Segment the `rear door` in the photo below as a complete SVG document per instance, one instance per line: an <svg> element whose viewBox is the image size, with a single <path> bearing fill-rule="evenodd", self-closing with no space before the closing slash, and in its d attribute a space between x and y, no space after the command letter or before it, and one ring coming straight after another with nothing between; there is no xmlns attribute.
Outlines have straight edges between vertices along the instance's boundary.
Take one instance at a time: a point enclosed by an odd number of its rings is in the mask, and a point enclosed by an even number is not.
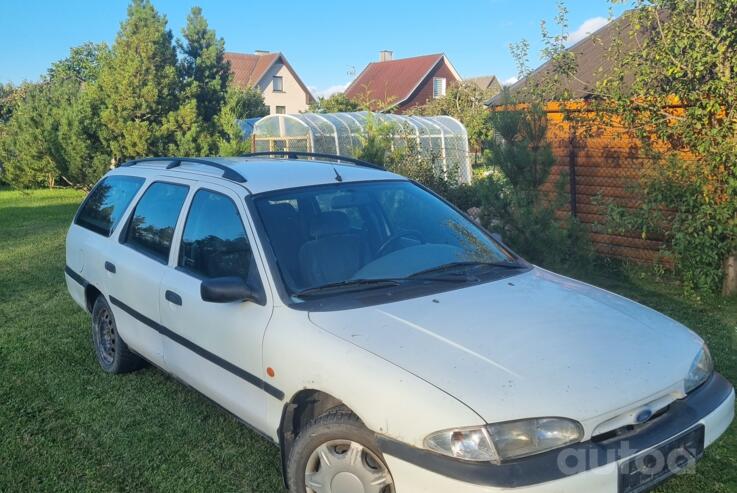
<svg viewBox="0 0 737 493"><path fill-rule="evenodd" d="M263 265L252 246L255 242L243 201L233 190L212 184L203 184L192 196L172 264L166 271L160 290L161 324L172 334L164 340L164 352L167 368L194 387L255 427L264 430L267 399L281 398L281 393L265 381L265 371L262 364L262 339L272 312L272 301L265 291ZM200 290L202 279L237 275L246 281L251 289L262 294L262 302L209 303L202 300Z"/></svg>
<svg viewBox="0 0 737 493"><path fill-rule="evenodd" d="M85 290L88 283L107 293L104 263L109 255L110 244L117 241L113 236L127 210L141 190L146 180L142 177L118 174L113 174L102 179L92 190L79 209L67 234L66 245L66 277L69 291L77 303L88 309Z"/></svg>
<svg viewBox="0 0 737 493"><path fill-rule="evenodd" d="M133 350L158 366L164 366L162 336L158 322L160 318L158 296L161 281L167 269L174 235L183 205L193 182L168 177L152 181L137 202L120 234L117 242L112 242L105 261L106 287L121 337Z"/></svg>

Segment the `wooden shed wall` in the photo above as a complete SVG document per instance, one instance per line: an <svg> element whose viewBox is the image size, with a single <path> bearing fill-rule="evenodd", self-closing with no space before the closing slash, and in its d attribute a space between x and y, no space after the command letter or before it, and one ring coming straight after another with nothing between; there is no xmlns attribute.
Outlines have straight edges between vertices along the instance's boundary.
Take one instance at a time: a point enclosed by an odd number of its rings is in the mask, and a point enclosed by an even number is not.
<svg viewBox="0 0 737 493"><path fill-rule="evenodd" d="M587 109L583 103L567 106L564 111L558 103L548 105L546 109L548 120L548 136L555 158L555 163L549 180L543 188L552 192L564 173L567 179L567 190L570 195L570 187L575 187L575 204L569 195L568 207L560 213L570 214L574 206L577 217L589 227L594 248L599 254L642 262L652 262L656 260L662 245L662 237L652 236L643 239L639 234L621 234L608 232L604 226L606 219L606 206L602 202L613 201L625 208L636 208L640 202L634 190L641 172L647 166L654 165L645 154L638 140L621 127L591 123L596 121L594 113Z"/></svg>

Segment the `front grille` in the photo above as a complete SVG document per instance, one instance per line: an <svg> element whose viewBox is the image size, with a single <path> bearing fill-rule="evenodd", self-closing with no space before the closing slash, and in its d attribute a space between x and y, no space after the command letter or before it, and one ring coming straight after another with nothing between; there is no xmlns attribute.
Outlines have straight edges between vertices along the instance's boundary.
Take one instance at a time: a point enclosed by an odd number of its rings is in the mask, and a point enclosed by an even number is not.
<svg viewBox="0 0 737 493"><path fill-rule="evenodd" d="M597 442L605 442L615 438L617 439L624 438L631 435L636 434L658 421L658 419L666 414L671 406L667 406L657 411L647 422L631 425L627 425L607 432L592 436L592 441Z"/></svg>

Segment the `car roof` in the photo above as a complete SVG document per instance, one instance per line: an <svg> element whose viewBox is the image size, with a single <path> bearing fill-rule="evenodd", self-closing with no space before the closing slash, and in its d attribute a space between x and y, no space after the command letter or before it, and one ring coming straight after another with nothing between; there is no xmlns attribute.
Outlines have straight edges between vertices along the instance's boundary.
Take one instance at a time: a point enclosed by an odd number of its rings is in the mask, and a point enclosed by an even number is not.
<svg viewBox="0 0 737 493"><path fill-rule="evenodd" d="M347 163L318 160L244 157L209 157L205 158L191 158L197 162L187 161L188 158L174 158L148 159L131 164L127 163L116 169L115 174L123 174L131 170L155 170L160 173L182 176L196 174L231 181L223 177L224 171L213 165L221 165L233 170L246 180L240 184L250 193L255 194L277 190L333 183L337 181L349 182L385 180L406 180L406 178L385 170ZM167 169L170 164L178 160L182 161L179 166ZM210 166L204 162L214 163Z"/></svg>

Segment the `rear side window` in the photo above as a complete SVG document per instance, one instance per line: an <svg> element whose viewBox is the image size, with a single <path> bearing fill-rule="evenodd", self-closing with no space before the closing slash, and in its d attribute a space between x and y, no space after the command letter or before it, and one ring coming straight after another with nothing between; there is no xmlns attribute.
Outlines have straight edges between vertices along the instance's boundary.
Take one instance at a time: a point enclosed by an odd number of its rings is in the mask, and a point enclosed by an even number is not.
<svg viewBox="0 0 737 493"><path fill-rule="evenodd" d="M145 180L139 177L123 176L110 176L102 180L91 192L81 207L75 219L76 224L99 234L109 237L133 198L141 187Z"/></svg>
<svg viewBox="0 0 737 493"><path fill-rule="evenodd" d="M225 195L207 190L200 190L194 195L184 229L180 251L179 266L199 276L207 278L230 276L240 277L253 287L260 286L259 277L252 250L247 238L242 219L233 201Z"/></svg>
<svg viewBox="0 0 737 493"><path fill-rule="evenodd" d="M163 262L167 261L177 220L188 191L189 187L177 184L158 182L152 184L141 197L134 210L127 228L123 242Z"/></svg>

